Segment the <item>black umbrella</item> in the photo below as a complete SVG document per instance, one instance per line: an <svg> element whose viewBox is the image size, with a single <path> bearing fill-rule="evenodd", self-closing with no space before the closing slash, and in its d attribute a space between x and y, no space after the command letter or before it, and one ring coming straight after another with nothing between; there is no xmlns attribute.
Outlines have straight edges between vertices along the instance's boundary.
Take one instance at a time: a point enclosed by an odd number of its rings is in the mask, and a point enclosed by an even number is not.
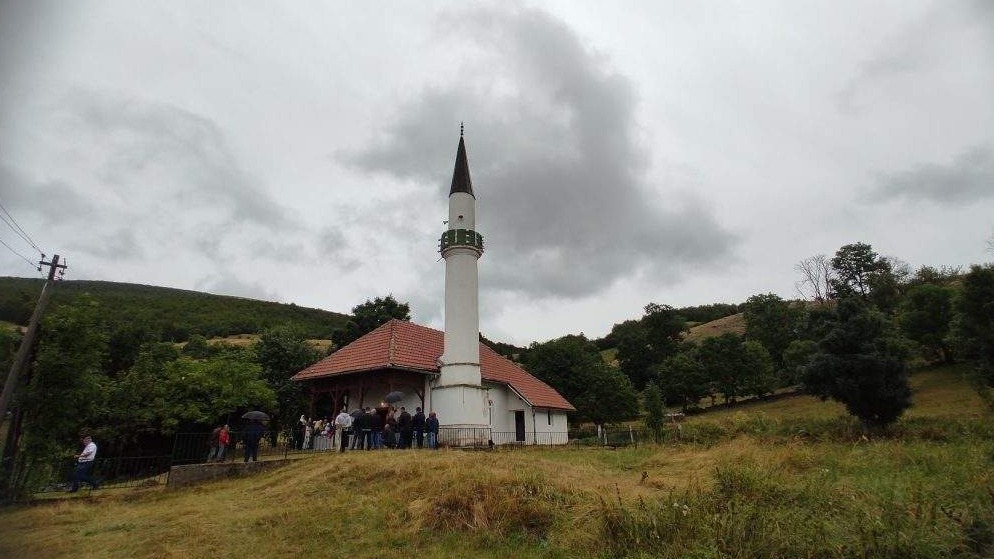
<svg viewBox="0 0 994 559"><path fill-rule="evenodd" d="M386 403L395 403L400 401L404 399L404 394L399 391L392 391L383 398Z"/></svg>
<svg viewBox="0 0 994 559"><path fill-rule="evenodd" d="M362 415L365 412L361 409L357 409L350 413L350 415L354 418L352 419L355 419Z"/></svg>
<svg viewBox="0 0 994 559"><path fill-rule="evenodd" d="M242 419L253 420L266 421L270 419L266 413L259 411L249 411L242 416Z"/></svg>

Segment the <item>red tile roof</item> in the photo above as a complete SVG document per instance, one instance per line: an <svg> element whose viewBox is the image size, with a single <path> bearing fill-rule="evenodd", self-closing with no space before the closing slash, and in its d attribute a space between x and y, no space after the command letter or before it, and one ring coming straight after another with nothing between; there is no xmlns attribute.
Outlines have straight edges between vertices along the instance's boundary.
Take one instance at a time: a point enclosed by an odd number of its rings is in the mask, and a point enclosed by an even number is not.
<svg viewBox="0 0 994 559"><path fill-rule="evenodd" d="M431 373L439 373L438 360L444 349L444 332L405 321L393 319L320 361L295 374L292 379L296 381L306 381L380 369L397 369ZM483 380L508 385L533 407L575 411L574 407L554 389L527 372L518 365L481 343L480 347L481 375Z"/></svg>

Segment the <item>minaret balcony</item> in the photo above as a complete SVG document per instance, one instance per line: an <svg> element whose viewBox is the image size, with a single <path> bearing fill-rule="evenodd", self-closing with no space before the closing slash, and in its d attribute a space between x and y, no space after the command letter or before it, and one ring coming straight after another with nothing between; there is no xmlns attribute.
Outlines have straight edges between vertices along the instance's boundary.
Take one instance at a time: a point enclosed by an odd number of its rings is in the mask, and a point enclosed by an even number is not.
<svg viewBox="0 0 994 559"><path fill-rule="evenodd" d="M447 249L459 247L464 247L471 248L480 253L484 251L483 240L483 236L475 231L467 229L451 229L444 232L441 236L439 244L439 251L444 253Z"/></svg>

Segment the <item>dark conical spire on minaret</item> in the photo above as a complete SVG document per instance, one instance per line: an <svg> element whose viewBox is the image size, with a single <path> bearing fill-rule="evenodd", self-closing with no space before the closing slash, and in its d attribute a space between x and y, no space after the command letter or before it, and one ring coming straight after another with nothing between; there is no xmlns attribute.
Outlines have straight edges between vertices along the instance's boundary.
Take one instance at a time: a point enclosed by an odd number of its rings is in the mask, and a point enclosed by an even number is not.
<svg viewBox="0 0 994 559"><path fill-rule="evenodd" d="M461 122L460 129L460 137L453 176L449 196L457 192L463 192L475 197L473 192L465 146L463 135L463 125Z"/></svg>

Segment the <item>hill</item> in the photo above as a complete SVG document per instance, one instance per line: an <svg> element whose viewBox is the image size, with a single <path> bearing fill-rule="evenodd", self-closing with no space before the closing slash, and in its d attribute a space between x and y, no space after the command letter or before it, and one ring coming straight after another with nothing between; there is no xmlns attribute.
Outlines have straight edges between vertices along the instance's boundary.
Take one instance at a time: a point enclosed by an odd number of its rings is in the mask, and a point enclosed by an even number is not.
<svg viewBox="0 0 994 559"><path fill-rule="evenodd" d="M947 368L916 374L915 413L899 421L890 435L867 439L840 409L819 408L806 415L801 405L782 412L783 401L748 406L729 414L703 415L686 422L680 442L615 450L526 448L488 452L440 451L390 451L311 454L272 472L184 489L99 490L88 496L0 509L0 557L68 557L378 557L394 555L447 558L752 557L989 557L994 550L991 462L994 456L994 427L957 368Z"/></svg>
<svg viewBox="0 0 994 559"><path fill-rule="evenodd" d="M743 335L745 331L745 322L743 313L739 313L724 317L691 327L685 335L684 339L696 343L710 337L715 337L727 333L731 333Z"/></svg>
<svg viewBox="0 0 994 559"><path fill-rule="evenodd" d="M344 314L289 304L262 301L154 286L113 282L66 280L58 283L50 304L51 310L87 294L101 306L104 318L109 324L159 335L165 341L184 341L192 334L199 334L209 338L245 334L257 334L272 326L288 322L295 323L309 338L330 338L333 331L343 326L349 317ZM23 325L27 323L44 281L40 279L4 277L0 279L0 320Z"/></svg>

